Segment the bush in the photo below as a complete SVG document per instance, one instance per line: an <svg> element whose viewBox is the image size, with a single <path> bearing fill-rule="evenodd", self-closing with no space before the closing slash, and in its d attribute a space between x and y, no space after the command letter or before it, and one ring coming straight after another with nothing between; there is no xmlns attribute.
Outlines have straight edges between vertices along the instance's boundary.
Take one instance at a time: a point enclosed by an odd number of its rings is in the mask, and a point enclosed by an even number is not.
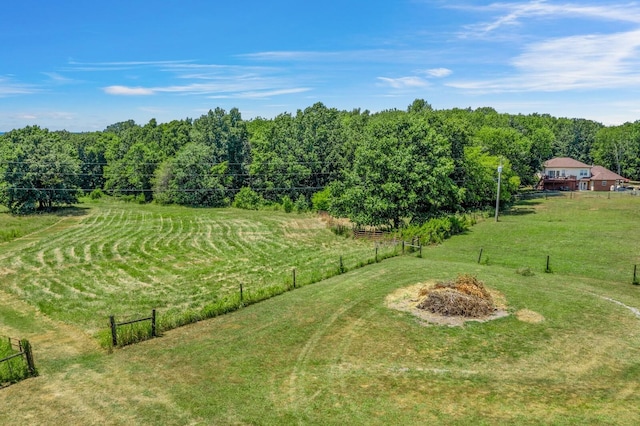
<svg viewBox="0 0 640 426"><path fill-rule="evenodd" d="M329 211L331 193L329 186L323 190L315 193L314 193L311 200L312 202L312 208L316 211Z"/></svg>
<svg viewBox="0 0 640 426"><path fill-rule="evenodd" d="M97 200L102 198L105 195L103 191L99 188L96 189L95 189L89 194L89 198L93 200Z"/></svg>
<svg viewBox="0 0 640 426"><path fill-rule="evenodd" d="M288 196L284 196L282 199L282 206L285 212L288 213L292 212L293 208L294 208L294 204L290 197Z"/></svg>
<svg viewBox="0 0 640 426"><path fill-rule="evenodd" d="M237 208L249 210L258 210L264 203L264 199L257 193L249 187L243 187L236 195L234 199L233 206Z"/></svg>
<svg viewBox="0 0 640 426"><path fill-rule="evenodd" d="M421 244L425 245L434 243L436 244L440 243L454 235L462 233L475 223L472 217L465 215L453 215L444 217L431 219L421 225L415 225L409 226L401 230L401 238L405 240L411 240L418 239Z"/></svg>
<svg viewBox="0 0 640 426"><path fill-rule="evenodd" d="M303 194L300 194L298 198L296 199L295 204L295 208L297 213L301 213L307 211L309 208L309 204L306 198Z"/></svg>

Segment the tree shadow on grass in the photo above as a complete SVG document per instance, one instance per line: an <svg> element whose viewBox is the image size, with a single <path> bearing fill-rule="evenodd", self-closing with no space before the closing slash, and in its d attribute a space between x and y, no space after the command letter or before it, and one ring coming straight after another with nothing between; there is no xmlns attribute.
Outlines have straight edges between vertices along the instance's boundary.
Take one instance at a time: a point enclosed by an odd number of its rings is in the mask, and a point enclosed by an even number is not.
<svg viewBox="0 0 640 426"><path fill-rule="evenodd" d="M0 211L0 215L12 216L19 217L36 217L40 215L52 215L60 217L78 217L87 215L90 209L88 207L72 206L65 206L63 207L56 207L46 210L36 210L32 212L22 213L13 213L7 209Z"/></svg>
<svg viewBox="0 0 640 426"><path fill-rule="evenodd" d="M504 212L503 215L508 216L519 216L532 214L536 214L536 212L534 208L519 207L512 207Z"/></svg>
<svg viewBox="0 0 640 426"><path fill-rule="evenodd" d="M74 206L66 206L64 207L58 207L51 210L50 213L61 217L73 217L84 216L88 214L90 208L86 207Z"/></svg>

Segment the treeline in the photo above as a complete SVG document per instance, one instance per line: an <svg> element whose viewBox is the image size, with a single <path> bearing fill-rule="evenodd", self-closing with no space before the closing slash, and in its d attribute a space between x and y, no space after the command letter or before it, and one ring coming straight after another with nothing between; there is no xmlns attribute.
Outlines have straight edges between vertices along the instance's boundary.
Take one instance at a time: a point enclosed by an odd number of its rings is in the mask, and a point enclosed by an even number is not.
<svg viewBox="0 0 640 426"><path fill-rule="evenodd" d="M294 114L284 113L272 119L243 120L239 111L217 108L198 118L159 123L154 119L141 126L131 120L110 125L104 131L87 133L51 132L33 125L0 135L0 202L15 212L27 212L75 202L80 194L110 194L144 202L209 207L230 206L254 208L273 202L300 209L313 207L348 217L358 224L399 226L401 222L423 223L428 218L495 205L497 166L503 162L501 201L507 203L521 185L534 185L543 161L555 156L568 156L587 163L598 163L633 179L640 177L640 122L609 128L591 120L556 118L544 114L521 115L499 114L493 108L434 110L425 100L417 99L405 110L392 110L374 113L365 110L341 111L318 103Z"/></svg>

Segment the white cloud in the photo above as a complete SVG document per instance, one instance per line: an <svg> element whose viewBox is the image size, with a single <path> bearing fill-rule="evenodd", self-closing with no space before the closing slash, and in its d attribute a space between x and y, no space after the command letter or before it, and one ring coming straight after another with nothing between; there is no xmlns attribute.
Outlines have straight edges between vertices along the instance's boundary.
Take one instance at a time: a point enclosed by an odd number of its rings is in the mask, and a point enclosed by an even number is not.
<svg viewBox="0 0 640 426"><path fill-rule="evenodd" d="M57 84L65 84L72 83L75 81L74 80L63 76L58 73L54 72L42 72L42 74L48 77L53 82Z"/></svg>
<svg viewBox="0 0 640 426"><path fill-rule="evenodd" d="M116 85L112 86L108 86L103 89L105 93L113 95L134 96L148 95L152 95L155 93L155 89L140 87L131 87Z"/></svg>
<svg viewBox="0 0 640 426"><path fill-rule="evenodd" d="M255 91L245 92L241 92L236 95L236 97L241 98L248 98L252 99L263 98L268 98L273 96L277 96L291 94L301 93L306 92L312 90L309 88L303 88L296 88L275 90Z"/></svg>
<svg viewBox="0 0 640 426"><path fill-rule="evenodd" d="M19 95L32 94L41 92L41 90L35 86L16 82L12 79L13 78L0 76L0 98L11 96Z"/></svg>
<svg viewBox="0 0 640 426"><path fill-rule="evenodd" d="M70 60L68 62L69 67L62 69L65 71L91 72L110 71L116 71L129 70L139 68L143 68L178 65L185 65L194 61L188 60L176 60L154 61L128 61L106 62L81 62Z"/></svg>
<svg viewBox="0 0 640 426"><path fill-rule="evenodd" d="M424 73L432 77L440 78L445 77L446 77L452 74L452 70L445 68L435 68L433 69L429 69L424 71Z"/></svg>
<svg viewBox="0 0 640 426"><path fill-rule="evenodd" d="M523 52L512 60L515 72L510 76L498 79L460 81L449 83L453 87L482 92L551 91L582 89L627 88L640 87L640 30L607 35L581 35L547 40L526 46Z"/></svg>
<svg viewBox="0 0 640 426"><path fill-rule="evenodd" d="M378 77L378 80L382 81L384 84L389 86L395 89L403 89L419 87L424 87L429 85L429 83L419 77L412 76L410 77L391 78L383 77Z"/></svg>
<svg viewBox="0 0 640 426"><path fill-rule="evenodd" d="M452 6L452 8L463 8L498 14L495 18L489 21L467 26L466 36L479 36L494 32L504 27L522 25L524 20L528 18L560 19L565 18L582 18L625 22L630 23L640 23L640 8L636 3L589 5L568 2L564 3L552 4L544 0L532 0L527 2L515 2L493 3L487 6L476 7Z"/></svg>

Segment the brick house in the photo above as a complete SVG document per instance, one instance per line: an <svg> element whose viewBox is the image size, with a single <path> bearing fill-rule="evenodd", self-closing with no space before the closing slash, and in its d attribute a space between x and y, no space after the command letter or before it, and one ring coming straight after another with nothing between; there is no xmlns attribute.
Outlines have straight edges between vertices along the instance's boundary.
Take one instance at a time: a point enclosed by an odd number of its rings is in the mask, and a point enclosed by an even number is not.
<svg viewBox="0 0 640 426"><path fill-rule="evenodd" d="M629 180L601 166L593 166L591 169L590 191L608 191L614 189L616 189L623 184L629 182Z"/></svg>
<svg viewBox="0 0 640 426"><path fill-rule="evenodd" d="M560 157L548 160L544 163L537 189L548 190L553 190L576 191L576 190L607 191L614 189L624 183L629 182L629 180L601 166L591 166L567 157Z"/></svg>

